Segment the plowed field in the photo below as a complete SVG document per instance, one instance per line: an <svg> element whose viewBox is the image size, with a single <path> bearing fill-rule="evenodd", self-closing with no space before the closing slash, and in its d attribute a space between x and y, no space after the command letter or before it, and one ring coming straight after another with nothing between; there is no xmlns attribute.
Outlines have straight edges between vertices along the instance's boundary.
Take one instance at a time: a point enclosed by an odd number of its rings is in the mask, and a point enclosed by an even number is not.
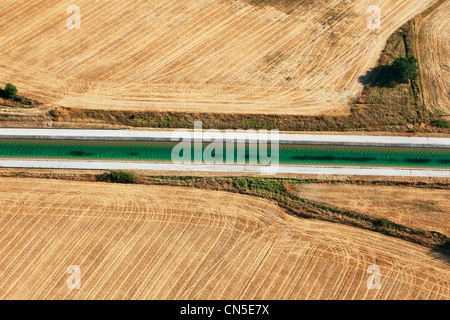
<svg viewBox="0 0 450 320"><path fill-rule="evenodd" d="M421 24L418 39L418 48L421 62L420 69L425 100L427 106L438 110L450 120L450 22L450 1L445 1L427 16Z"/></svg>
<svg viewBox="0 0 450 320"><path fill-rule="evenodd" d="M226 0L167 0L163 1L81 0L76 3L81 11L81 29L68 30L66 22L72 16L67 11L70 2L59 0L3 0L0 5L0 64L1 84L11 82L17 86L21 94L53 105L101 109L284 114L343 114L349 111L349 98L358 94L362 88L359 78L376 65L387 39L396 29L431 5L436 0L357 0L246 1ZM372 29L367 26L378 9L381 14L381 28Z"/></svg>
<svg viewBox="0 0 450 320"><path fill-rule="evenodd" d="M377 233L336 224L298 218L288 215L267 200L223 192L176 187L113 184L51 180L2 178L0 192L0 299L351 299L450 299L450 270L444 258L423 247ZM366 269L373 264L379 266L381 274L381 288L368 290ZM66 272L70 265L79 266L81 273L81 289L69 290L66 283L69 276Z"/></svg>

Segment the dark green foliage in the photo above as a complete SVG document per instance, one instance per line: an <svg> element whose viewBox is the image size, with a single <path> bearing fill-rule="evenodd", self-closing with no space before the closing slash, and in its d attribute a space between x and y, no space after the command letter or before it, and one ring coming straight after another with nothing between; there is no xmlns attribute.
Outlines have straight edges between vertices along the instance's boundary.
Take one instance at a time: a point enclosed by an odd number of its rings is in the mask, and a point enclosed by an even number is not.
<svg viewBox="0 0 450 320"><path fill-rule="evenodd" d="M110 171L112 172L107 172L100 174L96 176L97 181L109 182L118 183L122 183L129 184L136 183L137 179L135 175L133 173L129 172L115 171Z"/></svg>
<svg viewBox="0 0 450 320"><path fill-rule="evenodd" d="M394 61L391 66L393 72L394 80L398 82L405 83L409 80L413 80L417 79L418 75L418 59L413 56L407 57L409 58L404 57L400 57L395 60Z"/></svg>
<svg viewBox="0 0 450 320"><path fill-rule="evenodd" d="M442 128L450 128L450 124L447 122L443 120L435 120L431 122L431 125L435 127Z"/></svg>
<svg viewBox="0 0 450 320"><path fill-rule="evenodd" d="M10 83L7 83L4 90L6 97L10 99L14 99L16 96L18 91L16 87Z"/></svg>
<svg viewBox="0 0 450 320"><path fill-rule="evenodd" d="M256 118L250 118L244 120L244 129L273 129L275 128L274 124L271 123L265 120Z"/></svg>
<svg viewBox="0 0 450 320"><path fill-rule="evenodd" d="M284 181L279 179L265 179L246 177L238 177L233 180L233 185L239 192L244 193L250 193L265 194L270 195L275 199L283 195L287 192Z"/></svg>
<svg viewBox="0 0 450 320"><path fill-rule="evenodd" d="M418 75L418 59L413 56L407 57L400 57L394 60L391 65L382 65L375 68L371 70L364 76L360 77L360 81L364 84L369 84L373 86L382 87L394 87L398 83L405 83L411 80L417 79Z"/></svg>

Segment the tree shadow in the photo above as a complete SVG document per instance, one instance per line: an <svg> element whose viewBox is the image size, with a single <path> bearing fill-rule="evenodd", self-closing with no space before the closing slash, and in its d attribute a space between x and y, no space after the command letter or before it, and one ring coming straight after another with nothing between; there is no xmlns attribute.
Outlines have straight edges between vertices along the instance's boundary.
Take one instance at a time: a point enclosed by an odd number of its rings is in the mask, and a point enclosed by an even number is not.
<svg viewBox="0 0 450 320"><path fill-rule="evenodd" d="M365 85L369 85L379 87L383 87L392 88L396 85L397 81L397 73L393 67L389 65L384 65L373 68L366 72L366 74L359 77L358 80L361 84Z"/></svg>
<svg viewBox="0 0 450 320"><path fill-rule="evenodd" d="M18 102L22 102L25 100L22 97L17 95L13 97L9 96L5 90L4 89L0 89L0 98L5 99L3 100L8 100Z"/></svg>
<svg viewBox="0 0 450 320"><path fill-rule="evenodd" d="M25 96L16 95L12 97L8 95L5 89L0 89L0 98L10 102L11 103L17 103L21 104L21 107L30 107L42 105L42 103L36 100L34 100L24 97Z"/></svg>
<svg viewBox="0 0 450 320"><path fill-rule="evenodd" d="M450 265L450 243L446 243L439 245L432 249L430 253L433 258L441 260Z"/></svg>
<svg viewBox="0 0 450 320"><path fill-rule="evenodd" d="M6 91L5 90L0 88L0 98L6 99L10 99L7 97Z"/></svg>

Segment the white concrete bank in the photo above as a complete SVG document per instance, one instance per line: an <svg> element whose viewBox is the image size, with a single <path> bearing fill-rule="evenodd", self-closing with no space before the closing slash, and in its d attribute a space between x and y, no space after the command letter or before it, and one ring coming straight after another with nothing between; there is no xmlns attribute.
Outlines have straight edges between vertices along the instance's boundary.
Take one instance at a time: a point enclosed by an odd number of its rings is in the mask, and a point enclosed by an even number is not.
<svg viewBox="0 0 450 320"><path fill-rule="evenodd" d="M215 133L208 131L196 132L184 130L166 131L144 131L122 130L98 130L76 129L33 129L11 128L0 128L0 139L57 139L80 140L102 140L147 141L179 141L186 138L191 138L196 141L201 141L208 143L215 139ZM450 138L414 137L390 136L339 135L313 134L289 134L280 133L278 137L280 144L306 144L339 145L370 146L413 147L444 148L450 148ZM262 137L256 133L235 133L238 139L245 139L252 142L259 141L271 138L270 131L267 138Z"/></svg>
<svg viewBox="0 0 450 320"><path fill-rule="evenodd" d="M233 165L221 164L217 165L197 164L180 164L134 161L105 161L73 160L15 159L0 159L0 167L7 168L63 169L86 170L141 170L197 172L227 172L231 173L235 172L261 173L263 166L247 165ZM395 176L418 177L441 177L450 178L450 170L443 169L382 167L332 166L290 165L281 165L273 169L275 170L271 173L309 174L344 175L379 176Z"/></svg>

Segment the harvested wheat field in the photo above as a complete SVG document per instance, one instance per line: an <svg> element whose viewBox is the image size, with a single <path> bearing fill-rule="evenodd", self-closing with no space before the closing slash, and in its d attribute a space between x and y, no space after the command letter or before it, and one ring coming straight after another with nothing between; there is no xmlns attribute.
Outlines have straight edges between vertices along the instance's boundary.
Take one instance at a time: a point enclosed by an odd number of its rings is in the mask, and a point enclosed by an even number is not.
<svg viewBox="0 0 450 320"><path fill-rule="evenodd" d="M0 196L0 299L450 299L450 269L445 258L423 247L373 232L331 223L302 219L287 215L278 207L267 200L223 192L176 187L136 185L123 185L55 180L1 178ZM374 264L379 266L381 273L381 289L367 290L367 268ZM66 272L70 265L79 266L81 273L81 289L69 290L66 282L69 276Z"/></svg>
<svg viewBox="0 0 450 320"><path fill-rule="evenodd" d="M418 40L418 46L420 61L420 70L424 92L424 96L427 106L438 110L443 114L450 118L450 1L445 1L434 10L421 22Z"/></svg>
<svg viewBox="0 0 450 320"><path fill-rule="evenodd" d="M80 9L80 29L69 30L66 23L75 21L67 11L68 2L59 0L40 0L31 2L24 0L3 0L0 6L0 47L0 70L3 82L13 82L22 94L49 104L71 107L106 109L207 112L288 114L343 114L349 111L348 100L363 88L358 78L375 66L389 36L399 27L437 1L435 0L360 0L356 1L332 0L269 1L237 0L204 0L126 1L122 0L76 1ZM376 10L371 5L377 5L381 14L381 28L371 28Z"/></svg>
<svg viewBox="0 0 450 320"><path fill-rule="evenodd" d="M295 192L299 197L358 212L377 218L387 218L396 223L416 229L432 231L437 231L450 236L450 193L448 189L435 189L395 186L386 186L343 184L302 184L296 186Z"/></svg>

